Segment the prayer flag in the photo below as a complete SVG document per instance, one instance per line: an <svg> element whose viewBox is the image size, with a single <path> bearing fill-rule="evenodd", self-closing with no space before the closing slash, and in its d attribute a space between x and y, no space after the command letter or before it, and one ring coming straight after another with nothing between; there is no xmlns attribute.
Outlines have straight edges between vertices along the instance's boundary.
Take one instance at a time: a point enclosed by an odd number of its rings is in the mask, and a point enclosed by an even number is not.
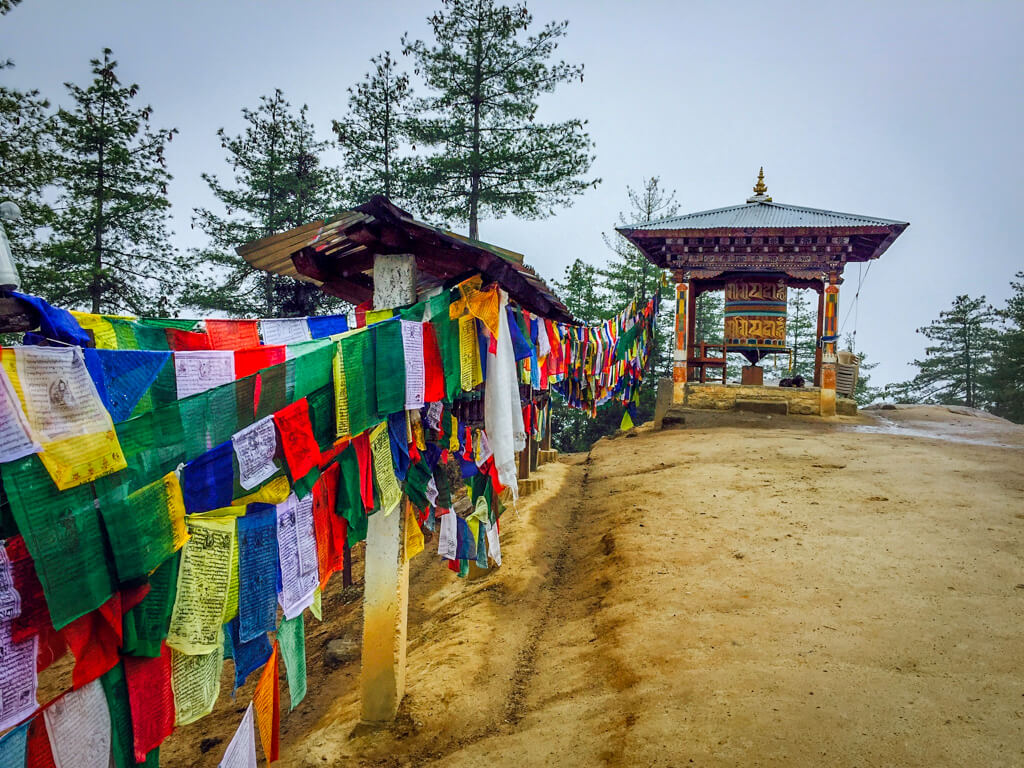
<svg viewBox="0 0 1024 768"><path fill-rule="evenodd" d="M126 656L124 660L125 677L133 727L133 748L135 761L145 762L146 755L158 748L173 731L175 719L175 707L171 682L172 672L172 650L163 645L161 654L153 658Z"/></svg>
<svg viewBox="0 0 1024 768"><path fill-rule="evenodd" d="M248 507L246 515L238 519L239 559L239 633L241 642L249 642L260 635L273 630L276 625L278 553L277 527L275 507L265 504L253 504Z"/></svg>
<svg viewBox="0 0 1024 768"><path fill-rule="evenodd" d="M275 413L274 420L280 434L283 450L293 482L304 476L320 462L320 450L313 436L306 398L302 398Z"/></svg>
<svg viewBox="0 0 1024 768"><path fill-rule="evenodd" d="M190 537L182 551L175 601L170 622L167 644L182 653L192 655L207 654L222 646L221 628L230 582L230 568L235 547L235 518L229 517L208 519L190 518L187 522Z"/></svg>
<svg viewBox="0 0 1024 768"><path fill-rule="evenodd" d="M285 663L290 699L290 712L305 698L307 688L304 619L301 612L296 618L283 620L278 630L277 637L278 647Z"/></svg>
<svg viewBox="0 0 1024 768"><path fill-rule="evenodd" d="M257 761L255 747L254 712L253 705L251 701L246 710L241 722L218 765L218 768L257 768Z"/></svg>
<svg viewBox="0 0 1024 768"><path fill-rule="evenodd" d="M217 350L236 350L259 346L260 342L257 320L217 319L205 319L207 333L210 338L211 348Z"/></svg>
<svg viewBox="0 0 1024 768"><path fill-rule="evenodd" d="M276 641L270 658L265 666L255 690L252 701L260 732L260 737L265 757L270 763L279 759L279 738L280 718L279 687L277 666L278 648Z"/></svg>

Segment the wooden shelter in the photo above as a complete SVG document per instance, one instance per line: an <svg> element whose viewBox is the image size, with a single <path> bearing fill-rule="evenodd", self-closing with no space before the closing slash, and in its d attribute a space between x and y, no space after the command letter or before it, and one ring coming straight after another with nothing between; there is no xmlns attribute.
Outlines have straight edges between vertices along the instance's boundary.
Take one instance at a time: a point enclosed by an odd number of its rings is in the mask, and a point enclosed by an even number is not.
<svg viewBox="0 0 1024 768"><path fill-rule="evenodd" d="M480 273L486 282L498 282L516 303L533 313L560 322L573 320L565 306L532 269L525 264L521 254L420 222L379 194L366 203L326 221L318 221L241 246L236 250L252 267L316 284L326 292L357 305L370 300L373 294L373 269L375 256L387 254L407 254L415 257L417 290L422 294L445 283Z"/></svg>
<svg viewBox="0 0 1024 768"><path fill-rule="evenodd" d="M747 203L618 228L655 266L672 271L677 290L673 401L683 403L688 383L706 380L708 368L722 371L723 384L726 353L742 352L752 364L744 369L744 383L760 384L758 361L767 354L790 351L785 347L785 304L787 288L809 288L819 292L814 385L821 388L821 415L835 414L835 376L839 286L847 263L876 260L908 226L906 222L775 203L768 194L762 168ZM695 339L696 299L709 289L726 291L725 341L717 350Z"/></svg>

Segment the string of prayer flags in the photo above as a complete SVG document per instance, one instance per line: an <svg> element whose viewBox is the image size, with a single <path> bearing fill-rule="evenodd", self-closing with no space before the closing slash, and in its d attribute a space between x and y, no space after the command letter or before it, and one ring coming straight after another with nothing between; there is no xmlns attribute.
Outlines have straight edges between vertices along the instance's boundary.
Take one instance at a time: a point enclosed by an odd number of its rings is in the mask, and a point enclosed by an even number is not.
<svg viewBox="0 0 1024 768"><path fill-rule="evenodd" d="M258 768L255 746L254 711L252 701L246 708L245 713L217 768Z"/></svg>
<svg viewBox="0 0 1024 768"><path fill-rule="evenodd" d="M265 345L279 345L292 344L311 340L312 336L306 318L301 317L297 318L283 318L263 319L259 320L259 328Z"/></svg>
<svg viewBox="0 0 1024 768"><path fill-rule="evenodd" d="M174 364L176 379L177 399L183 399L219 386L225 385L235 380L235 352L228 350L198 350L174 352Z"/></svg>
<svg viewBox="0 0 1024 768"><path fill-rule="evenodd" d="M248 507L246 515L238 519L239 571L239 635L241 642L248 642L262 634L274 630L276 625L278 550L276 507L268 504L253 504Z"/></svg>
<svg viewBox="0 0 1024 768"><path fill-rule="evenodd" d="M302 398L276 412L273 418L280 434L283 451L293 482L303 477L316 467L320 459L320 450L313 436L307 400Z"/></svg>
<svg viewBox="0 0 1024 768"><path fill-rule="evenodd" d="M4 363L15 390L21 396L30 427L43 446L42 460L57 487L62 490L74 487L120 470L126 467L110 415L104 406L86 366L82 350L76 347L20 347L15 350L13 369L4 354Z"/></svg>
<svg viewBox="0 0 1024 768"><path fill-rule="evenodd" d="M294 494L276 507L277 532L281 583L279 601L286 619L294 618L312 603L315 591L319 585L318 562L312 512L313 501L312 494L298 500Z"/></svg>
<svg viewBox="0 0 1024 768"><path fill-rule="evenodd" d="M204 717L212 711L220 690L220 680L223 664L223 638L221 637L214 650L205 654L193 655L182 653L173 648L171 654L171 682L175 711L175 726L187 725Z"/></svg>
<svg viewBox="0 0 1024 768"><path fill-rule="evenodd" d="M286 619L282 621L277 633L277 642L280 653L284 661L289 690L290 704L289 711L293 710L305 698L307 687L305 641L304 619L301 613L293 619Z"/></svg>
<svg viewBox="0 0 1024 768"><path fill-rule="evenodd" d="M124 657L124 672L133 728L133 758L140 763L145 762L147 755L158 748L173 731L176 716L172 686L172 650L163 645L161 654L153 658L144 658L129 656Z"/></svg>
<svg viewBox="0 0 1024 768"><path fill-rule="evenodd" d="M275 641L271 656L262 672L253 695L252 702L259 727L261 742L266 760L271 763L279 759L280 719L279 685L277 664L278 656L278 645Z"/></svg>
<svg viewBox="0 0 1024 768"><path fill-rule="evenodd" d="M113 554L118 579L123 582L147 575L155 570L175 552L183 546L188 536L185 525L185 505L177 474L171 471L161 479L127 495L123 501L109 498L101 499L100 508Z"/></svg>
<svg viewBox="0 0 1024 768"><path fill-rule="evenodd" d="M401 489L395 475L387 423L382 423L373 429L370 435L370 444L373 461L373 473L376 480L380 503L380 508L385 516L391 515L401 499Z"/></svg>
<svg viewBox="0 0 1024 768"><path fill-rule="evenodd" d="M95 680L82 688L68 692L51 703L43 712L55 768L109 768L111 749L111 719L101 683Z"/></svg>
<svg viewBox="0 0 1024 768"><path fill-rule="evenodd" d="M232 436L232 442L239 470L239 483L244 490L252 490L273 476L279 469L274 460L277 450L277 436L274 417L268 416L251 424Z"/></svg>
<svg viewBox="0 0 1024 768"><path fill-rule="evenodd" d="M239 622L237 617L225 625L225 637L230 648L230 654L234 664L234 691L241 687L246 681L250 674L264 665L270 657L272 649L267 633L263 633L248 641L243 642L239 635Z"/></svg>
<svg viewBox="0 0 1024 768"><path fill-rule="evenodd" d="M228 594L232 556L235 546L235 518L230 517L206 519L190 518L187 523L190 536L182 551L175 599L166 643L183 654L193 655L206 654L222 646L221 628Z"/></svg>
<svg viewBox="0 0 1024 768"><path fill-rule="evenodd" d="M222 319L206 319L205 323L207 333L210 338L211 348L217 350L233 350L244 349L260 345L258 321L254 320Z"/></svg>
<svg viewBox="0 0 1024 768"><path fill-rule="evenodd" d="M13 515L33 562L42 587L53 626L58 629L106 602L115 591L106 557L104 537L90 486L77 486L59 494L37 456L31 455L15 462L2 465L3 484Z"/></svg>
<svg viewBox="0 0 1024 768"><path fill-rule="evenodd" d="M41 451L42 447L32 435L17 395L5 370L0 366L0 463L10 462Z"/></svg>

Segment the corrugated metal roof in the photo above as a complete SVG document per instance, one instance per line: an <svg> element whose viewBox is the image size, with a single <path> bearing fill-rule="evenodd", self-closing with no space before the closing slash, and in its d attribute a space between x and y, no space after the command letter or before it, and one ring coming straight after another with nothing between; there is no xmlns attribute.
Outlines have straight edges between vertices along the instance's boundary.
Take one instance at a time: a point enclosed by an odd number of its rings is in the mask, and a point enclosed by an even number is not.
<svg viewBox="0 0 1024 768"><path fill-rule="evenodd" d="M907 225L905 222L820 209L809 208L770 202L756 202L704 211L621 227L619 231L630 230L647 231L670 230L695 230L729 228L743 229L760 228L869 227Z"/></svg>

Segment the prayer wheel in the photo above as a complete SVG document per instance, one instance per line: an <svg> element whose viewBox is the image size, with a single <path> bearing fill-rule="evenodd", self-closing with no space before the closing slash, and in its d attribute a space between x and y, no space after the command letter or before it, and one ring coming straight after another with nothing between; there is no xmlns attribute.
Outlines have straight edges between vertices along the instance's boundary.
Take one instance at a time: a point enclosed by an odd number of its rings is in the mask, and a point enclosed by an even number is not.
<svg viewBox="0 0 1024 768"><path fill-rule="evenodd" d="M726 285L724 293L724 340L729 352L741 353L752 365L758 363L765 355L786 352L787 287L781 280L761 277L731 279Z"/></svg>

